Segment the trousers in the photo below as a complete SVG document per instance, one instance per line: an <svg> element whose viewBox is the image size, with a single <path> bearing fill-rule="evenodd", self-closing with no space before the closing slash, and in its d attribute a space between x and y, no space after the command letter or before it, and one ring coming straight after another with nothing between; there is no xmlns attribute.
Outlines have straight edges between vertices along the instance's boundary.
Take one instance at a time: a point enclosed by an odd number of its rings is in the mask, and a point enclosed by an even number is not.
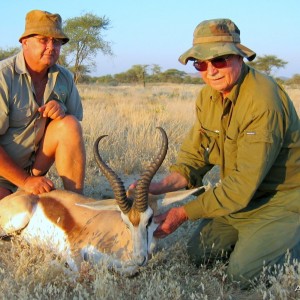
<svg viewBox="0 0 300 300"><path fill-rule="evenodd" d="M300 190L294 190L286 192L279 192L266 201L254 209L239 212L226 216L209 219L202 219L187 245L188 254L192 262L198 265L202 264L207 265L217 259L224 259L228 260L227 273L230 280L236 281L240 282L242 288L248 288L255 278L259 277L264 266L271 270L274 265L282 265L286 262L287 252L289 252L290 260L296 259L300 262Z"/></svg>

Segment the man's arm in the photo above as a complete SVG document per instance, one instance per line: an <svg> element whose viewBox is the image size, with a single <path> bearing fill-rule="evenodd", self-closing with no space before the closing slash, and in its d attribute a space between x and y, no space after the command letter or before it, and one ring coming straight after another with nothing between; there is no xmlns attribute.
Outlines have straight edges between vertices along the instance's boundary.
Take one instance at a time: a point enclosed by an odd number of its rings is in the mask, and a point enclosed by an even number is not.
<svg viewBox="0 0 300 300"><path fill-rule="evenodd" d="M152 182L149 187L149 193L156 195L163 194L169 192L175 191L186 187L187 185L187 181L185 177L179 173L175 172L171 172L171 173L158 182ZM136 187L137 181L129 185L129 189L133 189Z"/></svg>
<svg viewBox="0 0 300 300"><path fill-rule="evenodd" d="M33 194L37 194L45 192L48 192L54 188L53 182L47 178L42 176L31 176L24 170L18 166L16 164L12 159L5 151L0 145L0 175L17 186L17 187L21 188L26 191Z"/></svg>

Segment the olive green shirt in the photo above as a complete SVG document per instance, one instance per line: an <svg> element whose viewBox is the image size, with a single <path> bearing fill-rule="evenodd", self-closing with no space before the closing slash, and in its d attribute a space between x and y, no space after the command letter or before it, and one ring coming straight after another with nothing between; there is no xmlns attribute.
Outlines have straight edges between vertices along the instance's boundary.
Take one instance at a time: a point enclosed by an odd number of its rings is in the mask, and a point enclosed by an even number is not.
<svg viewBox="0 0 300 300"><path fill-rule="evenodd" d="M251 68L244 64L238 81L226 99L222 100L220 93L214 90L209 86L205 86L200 92L196 102L196 121L182 144L176 164L171 166L171 170L181 173L188 181L188 187L201 186L203 177L214 165L219 165L221 172L221 184L209 190L184 206L189 218L193 220L200 218L210 218L228 215L243 210L251 209L258 205L262 198L270 199L276 192L300 189L300 121L292 102L284 90L271 78Z"/></svg>
<svg viewBox="0 0 300 300"><path fill-rule="evenodd" d="M22 51L16 55L0 62L0 144L15 162L20 166L25 168L31 165L34 154L38 147L40 141L44 134L46 123L46 118L42 118L38 111L39 106L36 102L34 88L24 60L23 52ZM44 94L43 103L44 104L51 100L55 100L59 102L66 114L71 114L81 120L83 115L82 105L78 91L74 83L72 74L66 69L58 65L53 65L48 72L48 80Z"/></svg>

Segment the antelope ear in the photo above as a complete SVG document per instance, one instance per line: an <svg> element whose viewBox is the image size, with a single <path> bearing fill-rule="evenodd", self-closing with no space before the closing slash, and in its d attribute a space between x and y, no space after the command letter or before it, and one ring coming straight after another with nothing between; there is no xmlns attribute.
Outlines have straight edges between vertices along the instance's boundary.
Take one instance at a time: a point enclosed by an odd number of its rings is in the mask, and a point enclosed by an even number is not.
<svg viewBox="0 0 300 300"><path fill-rule="evenodd" d="M206 188L203 186L197 188L188 190L183 190L172 192L167 193L165 194L163 199L162 200L162 206L166 206L176 202L182 201L183 200L197 192L201 190Z"/></svg>
<svg viewBox="0 0 300 300"><path fill-rule="evenodd" d="M103 200L97 200L89 202L84 203L75 203L76 206L78 206L93 210L103 210L118 211L120 210L115 199L107 199Z"/></svg>
<svg viewBox="0 0 300 300"><path fill-rule="evenodd" d="M8 196L3 198L0 202L0 236L8 235L13 233L26 227L30 220L36 208L37 196L31 195L26 193L22 191L18 191Z"/></svg>

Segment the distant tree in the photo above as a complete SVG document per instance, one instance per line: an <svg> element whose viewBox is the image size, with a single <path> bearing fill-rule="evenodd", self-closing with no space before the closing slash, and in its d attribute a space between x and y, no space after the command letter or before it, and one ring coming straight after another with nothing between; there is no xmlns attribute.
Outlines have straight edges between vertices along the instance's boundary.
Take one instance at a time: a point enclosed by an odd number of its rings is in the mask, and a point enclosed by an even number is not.
<svg viewBox="0 0 300 300"><path fill-rule="evenodd" d="M125 73L125 72L121 73L118 73L114 75L114 79L119 83L129 83L131 82L128 77L128 72Z"/></svg>
<svg viewBox="0 0 300 300"><path fill-rule="evenodd" d="M136 83L138 82L138 78L135 71L131 68L125 72L119 73L114 75L114 78L120 83Z"/></svg>
<svg viewBox="0 0 300 300"><path fill-rule="evenodd" d="M161 67L157 64L153 64L151 68L152 74L153 75L157 75L161 73Z"/></svg>
<svg viewBox="0 0 300 300"><path fill-rule="evenodd" d="M18 53L21 49L20 47L13 47L6 49L7 50L0 48L0 60L3 60Z"/></svg>
<svg viewBox="0 0 300 300"><path fill-rule="evenodd" d="M275 74L271 72L273 71L274 73L274 69L284 68L287 63L287 62L280 59L277 56L273 55L266 55L264 56L259 56L254 60L256 61L249 62L247 63L251 66L267 74L268 75L273 75Z"/></svg>
<svg viewBox="0 0 300 300"><path fill-rule="evenodd" d="M184 77L183 83L190 84L204 84L204 83L203 79L199 76L195 77L192 77L188 75Z"/></svg>
<svg viewBox="0 0 300 300"><path fill-rule="evenodd" d="M180 71L176 69L169 69L164 72L161 72L161 68L157 65L152 65L151 69L152 73L150 76L147 71L150 65L133 65L130 69L125 72L113 75L108 75L96 78L94 78L95 82L99 83L112 85L116 85L124 83L141 83L145 86L146 83L160 83L167 82L174 83L197 84L203 84L204 82L200 76L192 77L183 71Z"/></svg>
<svg viewBox="0 0 300 300"><path fill-rule="evenodd" d="M148 65L133 65L132 68L133 71L136 75L136 77L139 83L142 83L145 88L146 83L147 71Z"/></svg>
<svg viewBox="0 0 300 300"><path fill-rule="evenodd" d="M112 86L116 86L118 85L118 81L114 78L114 76L109 74L109 75L102 76L98 77L92 77L90 81L91 82L99 84L102 84Z"/></svg>
<svg viewBox="0 0 300 300"><path fill-rule="evenodd" d="M167 82L180 83L184 81L184 77L187 75L186 72L177 70L178 69L169 69L160 74L160 80L163 82Z"/></svg>
<svg viewBox="0 0 300 300"><path fill-rule="evenodd" d="M104 40L102 36L102 30L108 30L110 24L110 20L104 16L105 17L99 17L92 13L87 13L81 16L68 19L64 22L64 30L70 39L70 40L62 49L62 54L65 58L64 62L74 73L74 79L76 83L81 76L91 72L91 70L95 65L95 58L98 51L100 51L105 55L112 55L110 43Z"/></svg>
<svg viewBox="0 0 300 300"><path fill-rule="evenodd" d="M295 74L294 76L286 81L286 84L291 85L300 85L300 74Z"/></svg>
<svg viewBox="0 0 300 300"><path fill-rule="evenodd" d="M143 84L144 87L146 83L146 80L148 77L149 76L147 72L148 65L133 65L130 69L125 72L117 74L114 75L114 79L115 78L117 82L122 83L139 83Z"/></svg>

